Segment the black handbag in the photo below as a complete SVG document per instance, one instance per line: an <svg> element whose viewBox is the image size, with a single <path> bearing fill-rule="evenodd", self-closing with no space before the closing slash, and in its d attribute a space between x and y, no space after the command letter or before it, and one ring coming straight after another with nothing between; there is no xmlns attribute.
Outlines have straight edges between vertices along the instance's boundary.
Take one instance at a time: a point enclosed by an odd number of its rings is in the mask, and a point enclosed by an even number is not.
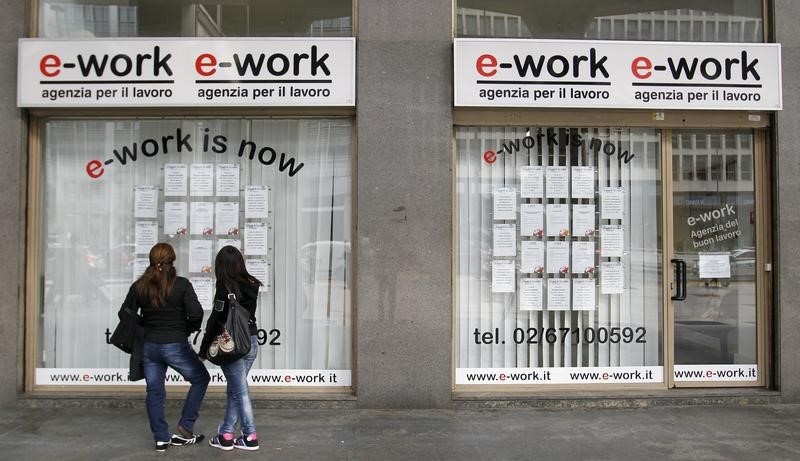
<svg viewBox="0 0 800 461"><path fill-rule="evenodd" d="M230 363L245 356L250 352L251 346L251 342L249 330L249 311L239 303L233 293L228 293L228 310L227 317L223 325L221 325L221 331L214 338L208 349L207 356L210 362L217 365L222 365Z"/></svg>
<svg viewBox="0 0 800 461"><path fill-rule="evenodd" d="M132 353L137 336L137 332L140 327L140 316L127 306L121 309L121 314L119 323L110 337L109 342L123 351L127 353Z"/></svg>

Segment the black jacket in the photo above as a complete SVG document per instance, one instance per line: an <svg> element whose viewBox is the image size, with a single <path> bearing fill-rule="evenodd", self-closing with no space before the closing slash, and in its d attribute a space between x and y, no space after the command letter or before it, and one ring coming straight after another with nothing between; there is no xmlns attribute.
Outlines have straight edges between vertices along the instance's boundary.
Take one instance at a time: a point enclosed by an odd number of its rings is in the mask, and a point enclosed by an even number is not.
<svg viewBox="0 0 800 461"><path fill-rule="evenodd" d="M198 355L203 358L207 358L206 354L211 343L220 331L227 318L228 310L228 291L223 282L217 279L215 298L215 306L218 301L225 303L222 311L213 308L206 323L206 327L200 349ZM245 282L240 282L238 286L241 293L241 299L237 298L240 304L249 311L249 327L251 335L256 335L258 330L255 316L259 287Z"/></svg>
<svg viewBox="0 0 800 461"><path fill-rule="evenodd" d="M176 277L173 287L167 298L164 306L154 307L149 298L140 298L135 291L135 283L131 286L119 313L128 305L134 313L141 309L142 317L142 326L144 330L144 341L166 344L186 341L188 336L193 332L201 329L203 316L203 311L192 286L188 279L181 277Z"/></svg>

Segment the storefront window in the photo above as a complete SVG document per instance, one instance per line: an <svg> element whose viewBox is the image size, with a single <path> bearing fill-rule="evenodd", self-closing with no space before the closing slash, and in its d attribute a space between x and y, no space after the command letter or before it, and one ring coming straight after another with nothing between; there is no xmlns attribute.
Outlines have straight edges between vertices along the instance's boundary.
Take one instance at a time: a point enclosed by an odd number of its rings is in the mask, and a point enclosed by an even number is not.
<svg viewBox="0 0 800 461"><path fill-rule="evenodd" d="M662 318L660 131L651 129L530 127L526 128L457 128L456 215L456 385L517 385L663 383Z"/></svg>
<svg viewBox="0 0 800 461"><path fill-rule="evenodd" d="M763 42L763 4L761 0L733 0L726 2L693 2L692 8L675 8L674 2L667 0L657 0L633 2L618 0L570 0L554 3L539 0L535 1L495 2L483 0L458 0L456 15L457 37L492 37L552 39L628 40L719 42Z"/></svg>
<svg viewBox="0 0 800 461"><path fill-rule="evenodd" d="M39 37L95 38L118 37L262 37L270 36L297 37L352 36L352 0L301 0L290 2L274 0L229 0L195 2L183 1L140 0L39 0Z"/></svg>
<svg viewBox="0 0 800 461"><path fill-rule="evenodd" d="M348 386L352 360L351 257L352 177L352 122L348 119L183 119L53 120L45 121L42 159L39 278L41 287L35 384L128 384L124 382L70 382L71 376L108 376L107 371L127 372L128 355L105 343L109 329L113 330L119 308L130 285L146 267L149 248L157 241L165 241L176 247L178 274L190 278L209 317L214 284L213 257L222 245L237 245L245 256L250 271L264 282L256 314L262 348L251 372L264 381L253 385L278 385L268 380L280 377L282 386L296 385L285 376L325 376L317 385Z"/></svg>

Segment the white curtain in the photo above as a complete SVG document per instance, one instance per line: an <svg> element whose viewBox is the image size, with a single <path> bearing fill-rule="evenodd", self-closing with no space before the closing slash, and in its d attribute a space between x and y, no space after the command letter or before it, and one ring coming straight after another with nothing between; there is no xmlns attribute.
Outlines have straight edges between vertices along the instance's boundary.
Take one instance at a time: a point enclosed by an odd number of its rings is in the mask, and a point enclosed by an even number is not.
<svg viewBox="0 0 800 461"><path fill-rule="evenodd" d="M269 333L254 368L319 369L350 369L352 340L350 235L352 210L351 205L351 121L347 119L199 119L143 120L53 120L46 123L44 146L42 228L40 356L36 366L51 368L126 367L128 356L105 344L105 330L116 326L116 313L134 277L134 260L147 255L134 253L134 194L134 186L157 186L159 241L168 241L176 250L179 276L202 276L189 273L189 240L213 240L212 262L221 236L167 236L163 230L163 166L168 163L240 164L240 190L249 184L269 187L269 216L266 220L270 250L266 258L270 264L267 290L260 294L257 315L258 325ZM100 178L91 180L86 171L88 161L115 158L113 152L148 139L162 140L164 136L177 137L179 129L182 136L190 135L191 152L185 145L179 154L174 141L168 143L168 151L122 164L115 160ZM258 149L269 147L275 150L279 159L269 166L238 152L241 141L254 142ZM239 201L240 227L244 228L244 193L238 197L169 197L169 201ZM204 134L226 136L228 149L224 153L204 152L202 141ZM292 177L278 166L282 152L304 166Z"/></svg>
<svg viewBox="0 0 800 461"><path fill-rule="evenodd" d="M658 131L645 129L599 129L539 127L521 128L457 128L456 281L457 368L526 367L562 367L660 365L662 361L661 346L660 241L660 140ZM566 241L595 241L595 274L541 274L545 286L549 277L592 278L597 283L595 310L573 311L522 311L518 309L517 293L493 293L491 286L493 250L493 192L496 187L514 187L517 191L517 203L535 203L596 204L596 229L605 224L622 224L624 233L624 252L622 258L599 257L600 241L599 237L567 237ZM595 199L521 199L519 169L528 166L589 166L595 168ZM602 295L597 276L602 261L621 261L624 265L624 294ZM622 187L624 191L624 220L599 220L600 202L598 194L602 187ZM636 337L631 341L584 341L586 329L610 331L612 327L633 331ZM511 338L519 327L527 332L529 328L540 329L536 344L516 344ZM495 333L496 327L506 344L475 344L474 331ZM614 147L613 155L592 148L593 141ZM558 341L548 341L540 333L550 328L556 328ZM484 152L497 152L497 160L491 164L484 159ZM537 239L520 235L520 227L517 220L518 253L520 241ZM519 142L520 150L508 154L510 142ZM628 163L618 156L623 150L634 156ZM530 135L534 145L528 149L522 141ZM547 133L552 133L558 143L548 142ZM645 342L635 342L643 331ZM562 341L562 331L568 331L566 340ZM565 240L546 236L542 240ZM517 269L517 291L521 276ZM519 269L519 252L514 260ZM582 141L564 143L565 139Z"/></svg>

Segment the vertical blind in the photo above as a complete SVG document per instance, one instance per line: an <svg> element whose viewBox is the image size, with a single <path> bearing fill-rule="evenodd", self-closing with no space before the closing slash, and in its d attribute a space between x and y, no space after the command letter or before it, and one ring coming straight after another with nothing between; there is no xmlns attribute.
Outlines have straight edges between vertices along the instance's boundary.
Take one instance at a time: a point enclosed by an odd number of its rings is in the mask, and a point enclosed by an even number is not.
<svg viewBox="0 0 800 461"><path fill-rule="evenodd" d="M456 325L457 329L456 368L638 366L661 365L661 305L660 166L660 136L658 131L649 129L563 128L542 127L516 128L465 127L457 129L456 244ZM493 191L498 187L515 187L518 203L596 204L595 229L605 224L621 224L624 232L624 252L621 258L600 257L600 239L596 236L542 237L542 240L595 241L595 274L519 274L520 255L515 256L517 293L493 293L491 289L493 252ZM519 310L517 297L520 277L542 277L545 288L549 277L590 278L597 284L595 309L556 311L545 309L539 311ZM520 198L520 167L529 166L590 166L595 170L595 197L591 199ZM476 344L473 331L492 332L499 328L500 338L511 338L517 328L556 329L558 340L552 342L542 338L535 345L506 340L504 344ZM613 328L643 328L645 342L577 341L573 331L579 331L582 340L587 328L595 331ZM622 187L624 191L624 220L599 220L601 187ZM602 294L599 286L600 262L621 261L624 265L624 294ZM510 143L523 140L527 135L534 140L530 149L522 142L518 151ZM592 139L615 148L613 155L607 155L611 148L597 150L591 143ZM556 140L581 139L582 143L570 142L547 143L547 132ZM490 150L497 153L495 163L486 162L483 154ZM535 237L521 236L517 225L517 241L539 240ZM625 150L634 157L628 162L618 154ZM569 328L570 334L562 342L560 328Z"/></svg>
<svg viewBox="0 0 800 461"><path fill-rule="evenodd" d="M256 319L261 329L280 331L267 336L268 343L261 350L254 368L305 369L350 369L352 361L351 274L350 244L351 218L351 120L343 119L196 119L130 120L53 120L46 123L43 160L42 252L40 278L42 287L38 366L49 368L125 368L128 356L105 344L105 330L116 326L116 314L133 279L135 258L147 258L147 254L135 254L134 245L134 203L134 186L156 186L158 190L158 240L170 243L176 249L178 275L214 277L210 274L189 274L189 240L212 240L212 263L221 238L243 238L224 236L166 235L163 229L164 165L170 163L239 164L241 191L248 185L267 185L269 193L268 242L269 273L268 288L260 294ZM118 161L107 166L103 176L92 180L85 171L88 161L114 158L113 152L141 141L175 135L179 129L194 149L171 150L121 165ZM253 142L260 149L266 145L304 165L293 177L278 168L278 160L271 167L237 153L242 140ZM239 227L245 228L244 193L237 197L168 197L169 201L239 202ZM226 136L228 149L225 153L204 152L200 142L205 134Z"/></svg>

